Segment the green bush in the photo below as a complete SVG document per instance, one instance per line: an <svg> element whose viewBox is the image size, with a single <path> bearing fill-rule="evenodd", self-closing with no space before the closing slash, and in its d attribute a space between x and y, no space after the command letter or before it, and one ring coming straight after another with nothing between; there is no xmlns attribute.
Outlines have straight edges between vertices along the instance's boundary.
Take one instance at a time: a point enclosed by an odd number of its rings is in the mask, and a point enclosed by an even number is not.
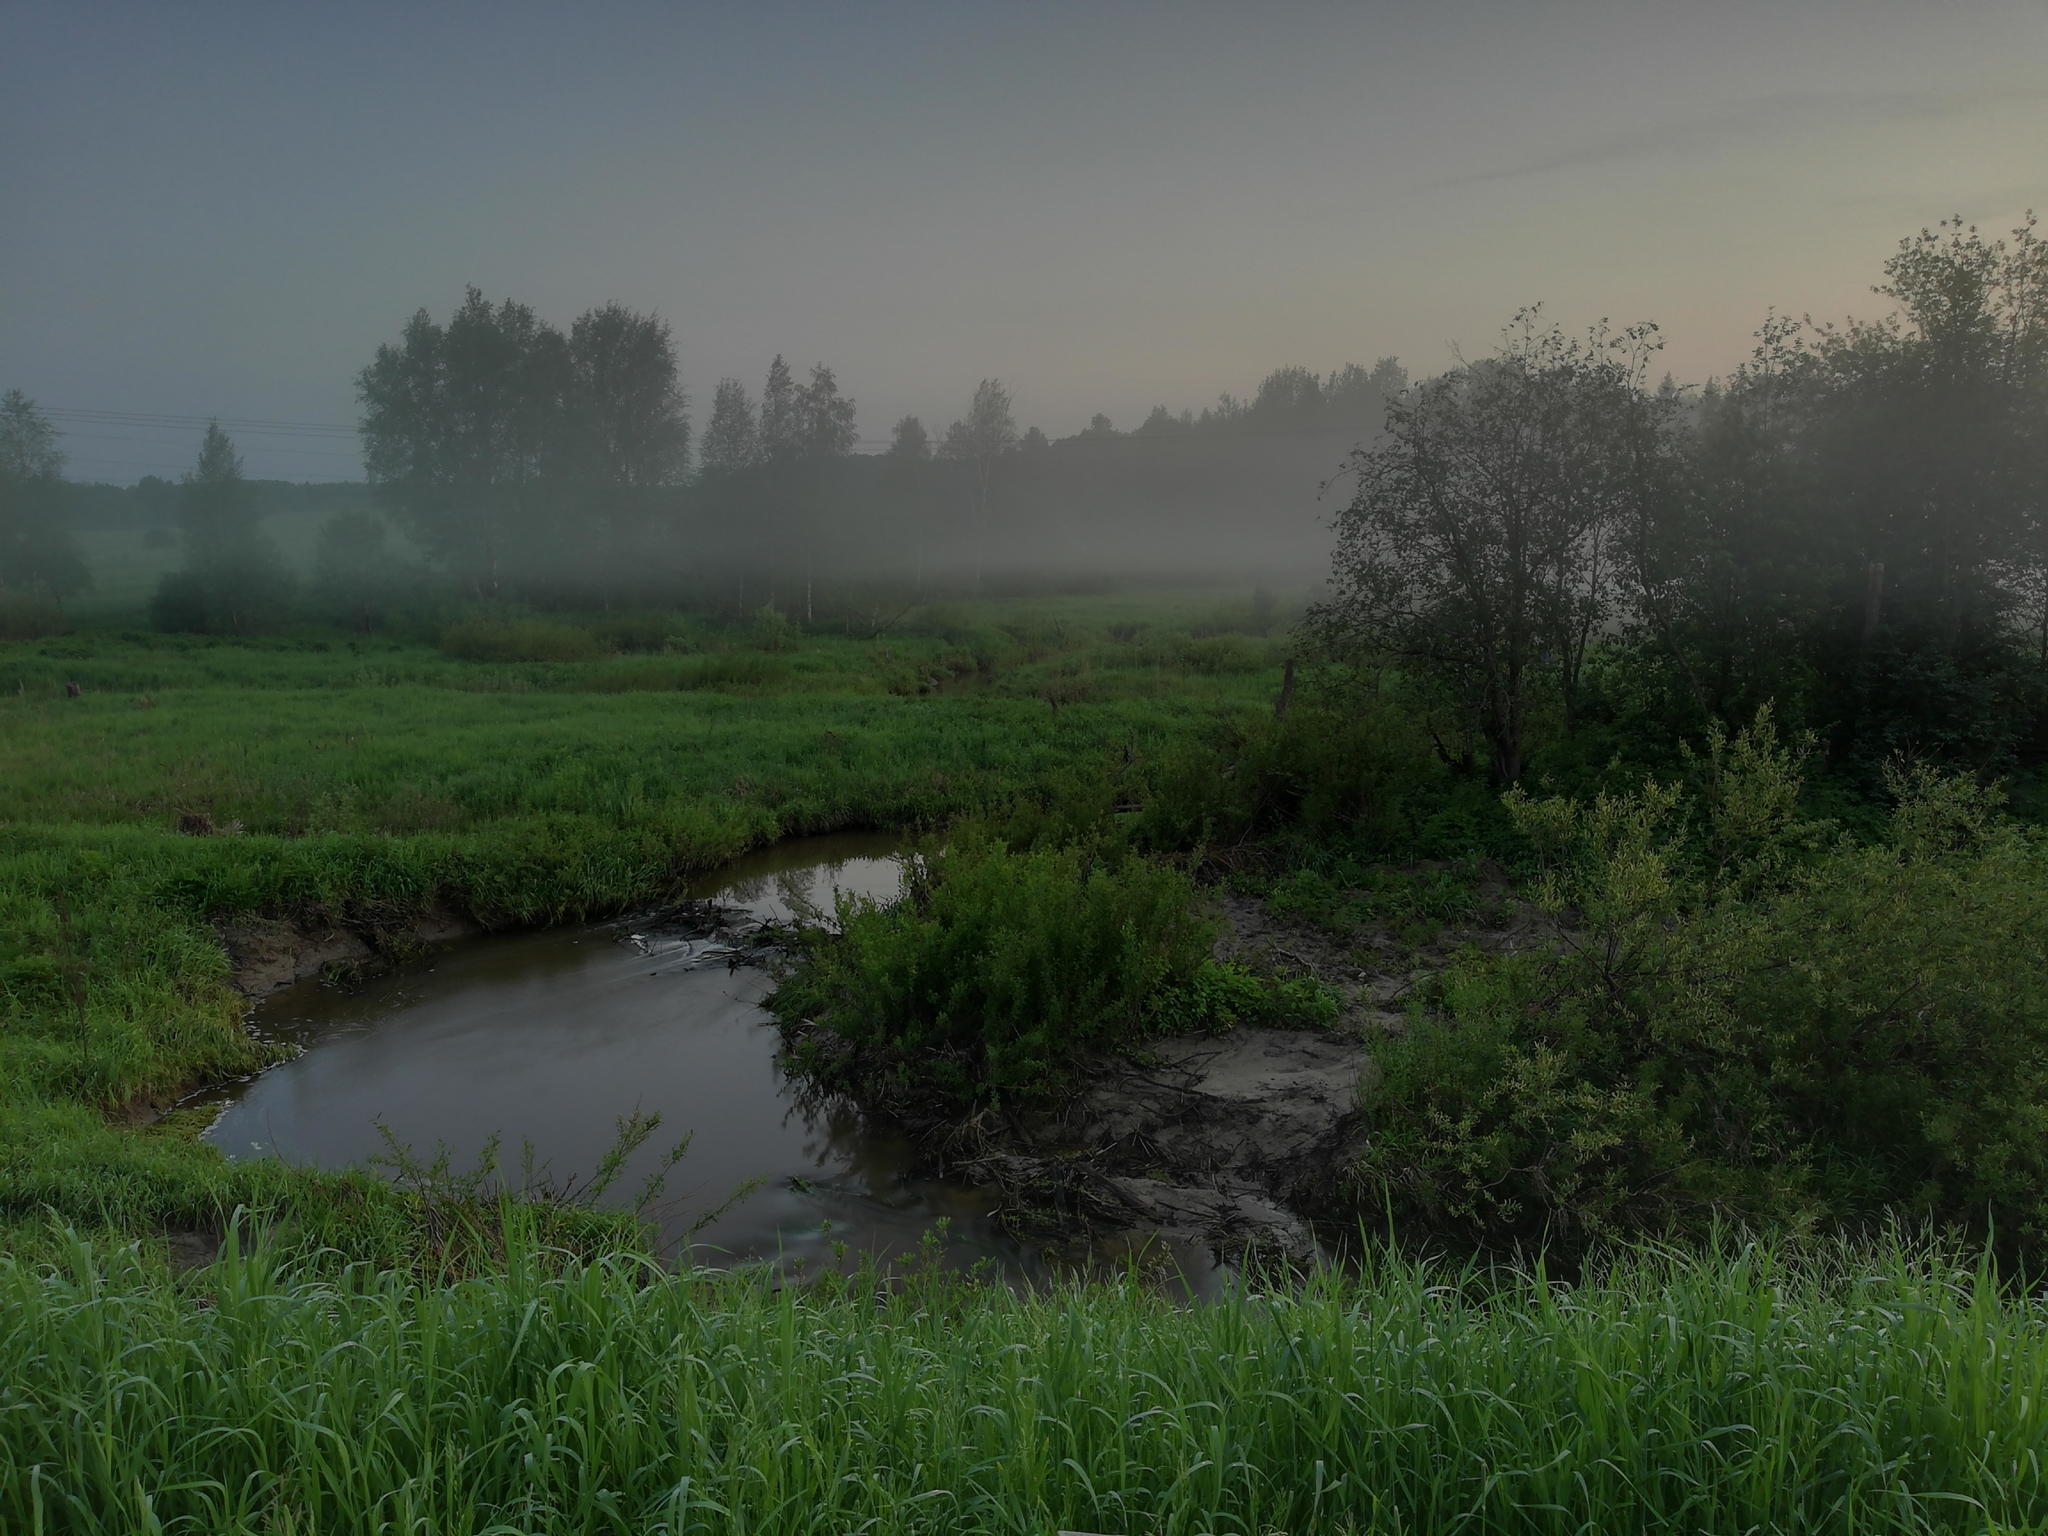
<svg viewBox="0 0 2048 1536"><path fill-rule="evenodd" d="M442 634L439 647L445 654L469 661L503 663L530 662L573 662L589 660L602 652L598 640L586 629L568 624L537 620L473 620L449 626Z"/></svg>
<svg viewBox="0 0 2048 1536"><path fill-rule="evenodd" d="M1515 955L1470 955L1448 969L1413 1013L1409 1032L1378 1051L1379 1078L1366 1097L1373 1142L1360 1170L1370 1190L1405 1215L1484 1241L1584 1240L1633 1230L1700 1232L1719 1219L1797 1226L1873 1219L1886 1209L1984 1229L2029 1246L2048 1234L2048 846L1998 814L1994 796L1966 780L1898 773L1887 841L1860 846L1796 818L1801 775L1763 717L1731 743L1715 735L1695 794L1658 784L1588 803L1509 796L1509 809L1548 864L1536 896L1558 925L1555 944Z"/></svg>
<svg viewBox="0 0 2048 1536"><path fill-rule="evenodd" d="M1136 1041L1156 1029L1187 1024L1204 986L1213 930L1192 909L1193 882L1179 870L1138 857L1099 858L1079 845L1019 852L970 830L957 836L949 849L909 860L907 895L894 905L842 901L837 936L822 936L769 1002L795 1040L797 1065L822 1080L869 1093L897 1090L954 1104L1043 1092L1059 1084L1079 1051Z"/></svg>

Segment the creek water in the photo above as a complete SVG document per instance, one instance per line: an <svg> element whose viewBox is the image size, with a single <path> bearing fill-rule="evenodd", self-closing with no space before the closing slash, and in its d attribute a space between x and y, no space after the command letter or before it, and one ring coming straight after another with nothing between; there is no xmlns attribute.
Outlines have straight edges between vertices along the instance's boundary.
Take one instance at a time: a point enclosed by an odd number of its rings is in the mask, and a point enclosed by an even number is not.
<svg viewBox="0 0 2048 1536"><path fill-rule="evenodd" d="M888 1259L935 1240L949 1267L985 1263L1015 1282L1044 1274L1040 1259L994 1227L987 1191L910 1175L914 1150L903 1137L867 1124L847 1107L808 1104L778 1063L779 1038L760 1002L772 984L760 967L727 965L715 941L630 921L471 938L346 991L308 981L273 994L256 1009L255 1028L302 1047L295 1057L229 1089L205 1138L231 1157L271 1156L334 1168L387 1152L384 1130L422 1159L445 1145L456 1169L470 1168L491 1136L502 1137L501 1165L517 1179L523 1142L556 1179L587 1177L616 1138L616 1120L637 1110L663 1119L614 1188L628 1199L677 1137L694 1136L654 1212L669 1252L681 1252L691 1224L749 1179L759 1188L687 1240L692 1261L817 1268L835 1260L835 1246ZM889 899L899 888L898 841L882 834L847 834L787 841L728 867L689 893L767 919L786 919L808 902L829 912L836 890Z"/></svg>

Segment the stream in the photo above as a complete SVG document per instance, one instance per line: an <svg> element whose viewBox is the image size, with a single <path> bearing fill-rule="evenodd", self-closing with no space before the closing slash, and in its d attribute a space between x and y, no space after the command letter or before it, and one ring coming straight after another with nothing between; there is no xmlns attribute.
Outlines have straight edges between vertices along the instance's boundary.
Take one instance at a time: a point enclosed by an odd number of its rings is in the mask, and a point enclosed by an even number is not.
<svg viewBox="0 0 2048 1536"><path fill-rule="evenodd" d="M516 1180L524 1142L554 1179L586 1178L616 1139L616 1121L635 1110L661 1115L661 1126L613 1189L628 1204L663 1151L687 1132L694 1140L654 1209L665 1252L709 1265L770 1264L792 1273L834 1263L836 1245L887 1260L935 1242L947 1267L984 1266L1015 1283L1043 1278L1043 1261L993 1225L991 1192L910 1174L915 1151L905 1137L868 1125L848 1107L805 1104L779 1065L779 1036L761 1003L772 982L760 966L729 966L715 940L650 927L645 917L589 926L471 937L347 990L308 980L277 992L258 1005L253 1023L263 1035L299 1045L297 1056L219 1093L223 1108L204 1138L232 1158L268 1156L331 1168L360 1163L387 1150L379 1125L423 1160L445 1145L457 1170L471 1168L490 1137L501 1137L500 1166ZM842 834L784 841L700 881L690 896L784 920L807 902L830 911L835 891L888 899L898 892L897 838L882 834ZM749 1179L759 1188L690 1237L690 1226Z"/></svg>

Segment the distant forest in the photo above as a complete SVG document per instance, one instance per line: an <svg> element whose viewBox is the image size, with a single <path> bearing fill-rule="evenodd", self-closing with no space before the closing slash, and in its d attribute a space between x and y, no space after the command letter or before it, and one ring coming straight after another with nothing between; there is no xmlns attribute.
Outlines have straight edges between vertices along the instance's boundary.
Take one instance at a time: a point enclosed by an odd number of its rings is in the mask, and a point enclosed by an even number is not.
<svg viewBox="0 0 2048 1536"><path fill-rule="evenodd" d="M2048 754L2048 250L2031 221L2001 240L1955 222L1905 239L1882 267L1883 317L1835 324L1766 319L1746 365L1698 390L1658 377L1655 326L1567 338L1533 309L1514 319L1494 354L1415 381L1396 363L1272 372L1251 397L1118 429L1105 418L1059 442L1018 426L1003 382L986 378L951 422L896 421L886 452L857 454L855 403L826 364L799 375L778 355L759 390L723 379L697 434L666 322L610 304L557 330L524 305L471 291L445 323L420 310L357 376L367 487L250 483L227 435L210 428L193 472L126 490L65 485L56 429L18 389L0 401L0 602L55 604L90 582L70 529L133 527L160 539L174 522L185 566L165 579L152 612L160 628L247 634L310 615L357 628L434 626L433 612L475 602L562 609L687 608L745 620L768 606L792 622L857 625L921 599L1115 576L1335 581L1300 642L1326 656L1429 680L1463 724L1465 747L1513 780L1530 720L1560 710L1567 727L1590 707L1642 723L1742 718L1772 700L1791 722L1854 730L1873 749L1966 758L1985 766ZM286 509L324 514L312 587L301 592L262 531L264 514Z"/></svg>

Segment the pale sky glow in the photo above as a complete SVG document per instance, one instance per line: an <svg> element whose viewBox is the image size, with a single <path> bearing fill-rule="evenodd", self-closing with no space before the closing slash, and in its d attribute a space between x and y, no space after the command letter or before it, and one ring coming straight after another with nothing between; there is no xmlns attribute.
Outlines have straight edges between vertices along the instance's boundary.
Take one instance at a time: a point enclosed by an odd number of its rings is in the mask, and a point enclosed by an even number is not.
<svg viewBox="0 0 2048 1536"><path fill-rule="evenodd" d="M558 324L607 299L661 311L673 324L700 418L721 374L758 384L772 353L833 364L869 438L907 411L942 425L988 374L1014 386L1021 421L1063 436L1100 409L1130 427L1155 403L1196 408L1286 362L1323 369L1393 353L1421 372L1485 349L1515 308L1540 299L1561 322L1658 320L1681 380L1732 367L1764 312L1873 313L1877 267L1898 237L1956 211L1995 230L2048 203L2048 2L1890 4L1875 0L1716 4L427 6L8 4L0 15L0 381L59 409L341 424L353 422L352 375L419 305L445 317L467 282L530 302ZM198 429L63 418L74 477L124 481L189 465ZM346 436L250 433L240 436L252 474L351 479L360 473Z"/></svg>

